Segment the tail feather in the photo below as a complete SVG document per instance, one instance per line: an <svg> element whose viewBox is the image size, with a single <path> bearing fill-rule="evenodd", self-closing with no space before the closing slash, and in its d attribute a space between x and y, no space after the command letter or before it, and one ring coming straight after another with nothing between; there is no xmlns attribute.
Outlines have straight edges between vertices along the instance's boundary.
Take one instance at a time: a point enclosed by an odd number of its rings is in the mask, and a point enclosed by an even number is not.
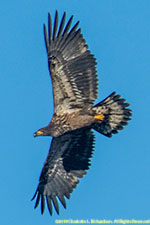
<svg viewBox="0 0 150 225"><path fill-rule="evenodd" d="M101 115L101 113L104 117L103 120L97 120L93 125L93 129L94 129L99 132L106 136L111 137L112 135L113 134L118 133L118 130L122 130L124 125L127 125L128 123L127 121L131 119L132 118L130 118L132 114L130 109L128 108L129 104L125 102L126 100L122 98L119 97L121 97L120 95L116 95L116 92L114 92L102 101L93 107L92 109L95 113L95 115Z"/></svg>

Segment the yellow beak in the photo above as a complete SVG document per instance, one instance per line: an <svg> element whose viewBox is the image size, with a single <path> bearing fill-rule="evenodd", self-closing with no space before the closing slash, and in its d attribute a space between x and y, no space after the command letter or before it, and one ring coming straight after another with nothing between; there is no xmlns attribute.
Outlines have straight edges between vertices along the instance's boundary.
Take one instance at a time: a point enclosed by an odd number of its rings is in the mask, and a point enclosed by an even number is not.
<svg viewBox="0 0 150 225"><path fill-rule="evenodd" d="M34 133L34 137L38 136L42 136L43 135L43 131L39 131L41 130L38 131Z"/></svg>

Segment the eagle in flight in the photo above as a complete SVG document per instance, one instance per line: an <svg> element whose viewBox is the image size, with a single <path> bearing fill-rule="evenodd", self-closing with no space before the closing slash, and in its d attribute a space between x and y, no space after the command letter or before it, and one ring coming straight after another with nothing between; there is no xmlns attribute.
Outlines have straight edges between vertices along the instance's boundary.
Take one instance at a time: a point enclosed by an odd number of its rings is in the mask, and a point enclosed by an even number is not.
<svg viewBox="0 0 150 225"><path fill-rule="evenodd" d="M86 173L89 168L94 146L94 138L93 129L106 136L109 137L121 130L130 118L131 114L131 110L128 108L129 104L122 98L114 92L98 104L94 105L97 95L98 83L96 67L96 60L89 50L84 38L81 33L81 29L78 29L79 20L71 29L72 15L65 26L66 13L63 14L59 27L58 26L58 12L56 11L53 27L50 14L48 14L48 33L44 24L44 35L48 59L48 65L53 88L54 114L49 124L35 132L33 136L53 136L48 155L44 164L39 180L38 186L32 200L36 198L35 208L41 203L41 213L43 214L45 207L45 199L46 199L48 210L52 216L53 210L53 205L58 215L59 213L58 199L66 209L66 203L65 198L69 198L73 190L79 182L78 178L82 178Z"/></svg>

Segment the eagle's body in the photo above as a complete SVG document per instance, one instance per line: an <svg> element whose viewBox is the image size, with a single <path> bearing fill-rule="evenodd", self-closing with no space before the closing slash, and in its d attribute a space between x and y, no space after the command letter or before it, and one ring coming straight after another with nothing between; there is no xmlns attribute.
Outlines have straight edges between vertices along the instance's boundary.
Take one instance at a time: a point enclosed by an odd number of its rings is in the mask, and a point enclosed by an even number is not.
<svg viewBox="0 0 150 225"><path fill-rule="evenodd" d="M89 50L81 33L81 29L77 29L79 22L77 22L71 30L70 28L73 16L71 17L65 27L65 20L66 14L64 13L58 30L58 14L56 10L56 13L52 32L52 21L49 13L48 22L48 35L44 24L44 34L47 52L50 75L53 87L54 113L51 121L47 126L40 129L34 133L34 136L51 136L53 137L50 149L42 170L38 186L33 199L37 196L35 207L36 209L41 199L41 212L44 213L45 199L46 198L49 211L52 215L52 202L58 214L59 210L57 199L59 199L63 206L66 208L65 197L70 199L70 194L79 182L78 178L81 178L89 167L94 145L94 136L92 130L93 129L109 137L121 130L130 118L131 114L131 110L127 108L129 104L114 92L105 99L96 105L93 104L97 97L97 93L98 83L96 67L96 60Z"/></svg>
<svg viewBox="0 0 150 225"><path fill-rule="evenodd" d="M62 115L57 115L55 114L52 119L50 123L47 128L54 131L49 135L55 137L63 134L67 132L72 130L72 131L83 127L87 127L91 126L92 123L96 120L93 116L91 111L86 111L80 110L80 111L69 113Z"/></svg>

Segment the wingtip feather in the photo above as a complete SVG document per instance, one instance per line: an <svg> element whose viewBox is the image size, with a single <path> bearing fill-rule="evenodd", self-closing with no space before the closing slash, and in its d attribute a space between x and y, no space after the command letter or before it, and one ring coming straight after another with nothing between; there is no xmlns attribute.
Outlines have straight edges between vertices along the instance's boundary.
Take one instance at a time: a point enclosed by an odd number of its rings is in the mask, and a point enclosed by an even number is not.
<svg viewBox="0 0 150 225"><path fill-rule="evenodd" d="M49 42L49 46L51 42L52 30L52 21L50 13L48 13L48 28Z"/></svg>
<svg viewBox="0 0 150 225"><path fill-rule="evenodd" d="M55 40L57 31L58 23L58 11L56 10L54 22L53 33L53 38L51 39Z"/></svg>

